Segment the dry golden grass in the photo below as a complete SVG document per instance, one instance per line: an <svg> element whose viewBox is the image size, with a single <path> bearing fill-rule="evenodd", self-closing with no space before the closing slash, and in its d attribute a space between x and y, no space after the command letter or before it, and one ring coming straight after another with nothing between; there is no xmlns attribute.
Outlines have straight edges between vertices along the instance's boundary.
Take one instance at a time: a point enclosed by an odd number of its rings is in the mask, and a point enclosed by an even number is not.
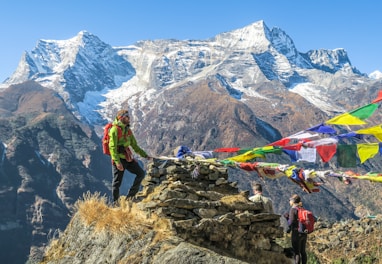
<svg viewBox="0 0 382 264"><path fill-rule="evenodd" d="M103 230L107 230L110 232L129 232L132 230L138 230L143 231L153 230L157 232L154 241L163 240L173 234L170 221L167 219L161 218L154 214L148 214L148 212L140 210L135 202L127 201L122 196L119 202L119 207L110 207L107 203L107 198L99 195L99 193L92 194L87 192L83 197L84 198L77 201L75 207L79 216L85 225L94 227L95 231L99 232Z"/></svg>
<svg viewBox="0 0 382 264"><path fill-rule="evenodd" d="M107 202L107 198L97 193L92 194L88 192L80 199L76 202L75 207L74 216L79 218L85 226L90 226L94 228L94 232L105 232L114 233L119 235L124 234L130 234L135 231L135 233L140 234L140 238L142 238L151 231L156 232L149 246L153 246L157 249L157 243L161 244L159 251L167 250L175 246L172 239L176 234L169 219L159 217L154 213L149 214L147 211L140 210L135 202L127 201L123 197L120 199L118 207L111 207ZM66 251L65 243L66 239L61 240L60 239L51 240L45 254L44 259L41 263L46 263L76 254L76 252L70 252ZM121 263L140 263L142 257L140 251L121 260ZM75 222L71 221L66 229L70 230Z"/></svg>
<svg viewBox="0 0 382 264"><path fill-rule="evenodd" d="M92 194L88 192L89 193L84 194L83 199L78 200L75 205L78 215L85 225L94 227L95 231L107 230L111 232L123 232L132 228L136 229L137 227L136 223L144 222L145 218L140 211L133 211L131 205L126 200L121 198L119 202L120 206L116 207L110 207L107 203L106 197L98 195L99 193Z"/></svg>
<svg viewBox="0 0 382 264"><path fill-rule="evenodd" d="M51 260L57 260L61 259L65 256L69 255L70 256L74 256L75 254L75 252L65 252L65 248L59 245L59 241L57 240L51 240L48 247L47 246L46 252L44 256L44 259L40 262L38 263L43 264L47 263Z"/></svg>

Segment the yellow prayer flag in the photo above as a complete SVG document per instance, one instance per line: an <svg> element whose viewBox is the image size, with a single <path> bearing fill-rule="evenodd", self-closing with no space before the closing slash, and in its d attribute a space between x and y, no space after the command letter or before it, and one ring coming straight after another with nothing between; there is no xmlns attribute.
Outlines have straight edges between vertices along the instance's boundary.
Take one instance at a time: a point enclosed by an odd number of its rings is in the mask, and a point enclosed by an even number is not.
<svg viewBox="0 0 382 264"><path fill-rule="evenodd" d="M226 160L238 162L246 162L253 159L258 158L265 158L265 157L263 153L256 153L256 150L259 150L259 148L255 148L252 150L248 151L244 153L243 154L228 158Z"/></svg>
<svg viewBox="0 0 382 264"><path fill-rule="evenodd" d="M297 166L293 165L289 167L283 172L288 176L286 177L291 178L293 174L293 170L297 168L295 167Z"/></svg>
<svg viewBox="0 0 382 264"><path fill-rule="evenodd" d="M344 113L329 120L325 122L326 124L341 125L362 125L367 123L358 118L348 113Z"/></svg>
<svg viewBox="0 0 382 264"><path fill-rule="evenodd" d="M375 137L381 142L382 142L382 133L380 134L374 134Z"/></svg>
<svg viewBox="0 0 382 264"><path fill-rule="evenodd" d="M347 113L338 116L333 118L326 122L327 124L348 125L359 125L366 124L363 120L369 118L375 111L378 107L378 104L372 103L367 105L366 105Z"/></svg>
<svg viewBox="0 0 382 264"><path fill-rule="evenodd" d="M362 129L355 131L355 133L360 134L367 134L374 135L378 140L382 142L382 125L378 125L373 127Z"/></svg>
<svg viewBox="0 0 382 264"><path fill-rule="evenodd" d="M374 143L370 144L357 144L357 149L358 153L361 163L363 163L367 160L374 157L379 151L379 143Z"/></svg>
<svg viewBox="0 0 382 264"><path fill-rule="evenodd" d="M354 176L350 178L364 180L368 180L372 182L382 182L382 176L372 176L367 175L363 175L359 176Z"/></svg>

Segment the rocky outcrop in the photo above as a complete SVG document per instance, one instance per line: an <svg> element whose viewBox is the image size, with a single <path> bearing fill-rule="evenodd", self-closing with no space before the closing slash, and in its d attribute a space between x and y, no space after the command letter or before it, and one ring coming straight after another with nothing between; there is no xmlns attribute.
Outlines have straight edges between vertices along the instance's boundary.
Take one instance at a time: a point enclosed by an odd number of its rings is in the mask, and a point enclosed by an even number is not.
<svg viewBox="0 0 382 264"><path fill-rule="evenodd" d="M234 182L229 182L227 170L224 166L192 159L186 160L166 159L168 160L156 160L148 166L148 172L139 197L134 201L121 200L119 208L93 209L99 205L92 204L88 210L80 210L75 214L66 230L60 238L52 241L45 255L44 263L115 263L119 261L123 263L287 263L291 261L283 254L284 250L275 240L283 236L283 231L280 225L280 215L263 213L263 204L248 201L248 192L239 192ZM117 227L109 221L103 228L99 227L104 218L113 214L116 210L120 210L124 220Z"/></svg>
<svg viewBox="0 0 382 264"><path fill-rule="evenodd" d="M364 217L359 220L345 220L331 224L323 222L318 222L316 225L316 231L311 234L308 238L308 244L309 250L317 256L321 261L321 263L347 263L351 264L364 263L380 263L381 255L381 241L382 215Z"/></svg>
<svg viewBox="0 0 382 264"><path fill-rule="evenodd" d="M281 254L284 250L275 243L275 239L284 235L280 226L280 215L263 213L263 204L248 202L248 192L238 192L236 184L228 181L227 168L222 165L191 161L187 163L167 160L161 162L157 161L151 164L145 183L143 194L149 198L150 202L140 204L141 209L172 220L172 226L178 235L187 241L201 246L221 249L233 256L248 260L258 259L263 252Z"/></svg>

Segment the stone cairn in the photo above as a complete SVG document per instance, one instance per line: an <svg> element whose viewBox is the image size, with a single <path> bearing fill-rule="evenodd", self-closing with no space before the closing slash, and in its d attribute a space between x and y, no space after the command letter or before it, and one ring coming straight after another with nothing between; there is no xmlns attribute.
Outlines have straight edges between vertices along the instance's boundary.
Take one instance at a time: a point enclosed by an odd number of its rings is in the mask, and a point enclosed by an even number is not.
<svg viewBox="0 0 382 264"><path fill-rule="evenodd" d="M254 203L248 200L249 191L239 192L236 182L228 182L228 168L222 165L209 163L192 159L169 159L165 160L155 159L152 163L148 164L147 175L142 183L143 188L140 194L143 199L137 206L143 211L156 214L162 218L170 219L171 227L178 236L191 243L205 247L241 259L249 261L263 257L267 257L273 254L280 256L284 249L275 242L276 238L283 238L283 229L280 225L280 215L266 213L262 213L263 207L262 203Z"/></svg>

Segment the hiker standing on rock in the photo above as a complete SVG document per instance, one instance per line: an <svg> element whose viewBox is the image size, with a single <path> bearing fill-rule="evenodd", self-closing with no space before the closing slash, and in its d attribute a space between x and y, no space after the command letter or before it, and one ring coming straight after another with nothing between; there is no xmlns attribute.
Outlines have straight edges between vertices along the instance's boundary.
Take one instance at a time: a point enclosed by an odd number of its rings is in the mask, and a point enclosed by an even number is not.
<svg viewBox="0 0 382 264"><path fill-rule="evenodd" d="M127 110L119 110L115 119L112 124L112 126L109 131L109 150L112 162L112 174L113 178L112 183L112 194L114 203L118 201L120 194L119 192L125 170L126 170L136 175L134 182L127 195L126 198L133 198L139 190L141 182L145 176L145 172L134 157L130 149L130 147L139 155L144 158L150 159L149 155L139 147L135 138L130 128L130 118Z"/></svg>
<svg viewBox="0 0 382 264"><path fill-rule="evenodd" d="M252 183L252 187L254 194L253 196L249 197L249 200L253 202L259 202L263 204L264 208L264 212L269 213L274 213L272 200L270 198L263 196L262 191L262 185L258 183Z"/></svg>
<svg viewBox="0 0 382 264"><path fill-rule="evenodd" d="M290 203L291 209L290 207L289 213L284 214L284 216L288 221L288 228L287 233L291 233L291 242L294 252L294 256L295 264L307 264L306 242L307 244L307 233L303 233L299 232L298 212L298 208L302 208L302 202L300 196L294 193L290 199Z"/></svg>

